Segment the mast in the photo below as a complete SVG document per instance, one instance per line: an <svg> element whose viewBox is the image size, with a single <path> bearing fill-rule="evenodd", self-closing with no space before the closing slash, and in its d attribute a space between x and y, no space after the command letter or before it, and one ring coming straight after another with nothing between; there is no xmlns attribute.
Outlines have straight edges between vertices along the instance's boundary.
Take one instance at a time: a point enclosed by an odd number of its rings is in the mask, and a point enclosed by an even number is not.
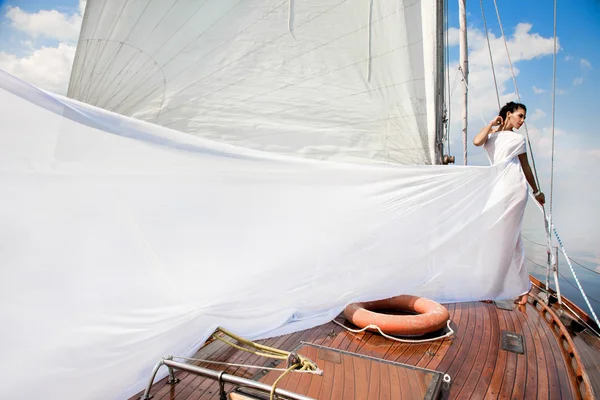
<svg viewBox="0 0 600 400"><path fill-rule="evenodd" d="M460 35L460 62L459 67L462 73L462 78L464 82L463 89L462 127L463 149L464 165L467 165L467 129L468 109L467 111L468 103L468 51L466 25L466 0L458 0L459 4Z"/></svg>
<svg viewBox="0 0 600 400"><path fill-rule="evenodd" d="M432 164L443 164L443 148L444 126L444 104L445 98L444 94L445 76L445 45L444 22L445 0L436 0L436 17L437 21L436 36L437 40L436 51L436 64L435 97L436 127L435 158Z"/></svg>

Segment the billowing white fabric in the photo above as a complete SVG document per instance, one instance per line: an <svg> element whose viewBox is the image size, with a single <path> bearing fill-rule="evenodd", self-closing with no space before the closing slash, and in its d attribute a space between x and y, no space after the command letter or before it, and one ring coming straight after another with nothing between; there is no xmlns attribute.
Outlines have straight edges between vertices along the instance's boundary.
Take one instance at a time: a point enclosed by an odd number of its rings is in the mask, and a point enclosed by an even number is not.
<svg viewBox="0 0 600 400"><path fill-rule="evenodd" d="M0 293L1 398L30 399L42 394L49 399L121 399L143 388L155 363L164 355L191 355L219 324L249 338L271 336L315 326L334 318L349 302L383 298L404 293L425 296L442 302L512 298L528 289L521 268L513 263L524 191L514 158L521 145L497 139L494 154L503 156L491 167L401 166L386 164L352 164L287 157L218 143L112 113L37 90L3 72L0 77Z"/></svg>
<svg viewBox="0 0 600 400"><path fill-rule="evenodd" d="M414 164L439 163L436 153L436 121L435 104L436 52L441 50L436 41L436 0L169 0L153 1L96 0L88 1L69 87L69 97L116 112L185 132L245 147L279 153L291 153L311 158L360 161L380 161Z"/></svg>

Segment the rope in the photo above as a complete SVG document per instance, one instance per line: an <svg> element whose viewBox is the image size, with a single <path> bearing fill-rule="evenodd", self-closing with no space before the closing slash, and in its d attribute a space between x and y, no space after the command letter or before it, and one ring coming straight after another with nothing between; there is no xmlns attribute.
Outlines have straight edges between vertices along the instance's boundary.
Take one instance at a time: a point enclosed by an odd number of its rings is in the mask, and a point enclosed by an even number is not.
<svg viewBox="0 0 600 400"><path fill-rule="evenodd" d="M578 287L570 281L569 282L568 278L559 272L559 275L568 283L573 287L576 289L578 289ZM600 301L590 296L587 297L592 301L597 303L600 304Z"/></svg>
<svg viewBox="0 0 600 400"><path fill-rule="evenodd" d="M546 268L547 267L537 262L526 256L524 257L533 264L534 264L542 268ZM564 278L567 283L568 283L573 287L577 289L578 289L578 287L568 280L568 278L559 272L559 275L563 278ZM600 301L590 296L588 296L589 299L599 304L600 304Z"/></svg>
<svg viewBox="0 0 600 400"><path fill-rule="evenodd" d="M315 363L309 359L301 355L299 355L282 350L259 344L239 336L221 327L217 327L217 332L220 332L242 343L255 349L255 350L245 348L214 334L213 337L239 350L265 357L283 360L290 360L292 356L297 358L302 370L314 371L318 373L321 371Z"/></svg>
<svg viewBox="0 0 600 400"><path fill-rule="evenodd" d="M243 347L229 341L218 336L212 336L226 344L239 350L264 357L277 359L281 360L285 360L288 358L287 357L280 354L270 353L259 352L259 351L247 349Z"/></svg>
<svg viewBox="0 0 600 400"><path fill-rule="evenodd" d="M274 395L276 388L277 384L281 381L283 377L287 375L287 374L301 365L300 363L296 363L291 366L276 379L272 386L270 394L270 400L274 400Z"/></svg>
<svg viewBox="0 0 600 400"><path fill-rule="evenodd" d="M593 327L591 326L573 310L566 304L563 304L563 306L569 310L578 320L595 334L599 337L600 337L600 333Z"/></svg>
<svg viewBox="0 0 600 400"><path fill-rule="evenodd" d="M342 324L334 319L333 322L338 325L347 330L354 333L359 333L364 331L368 329L377 329L381 335L388 339L400 342L407 343L419 343L430 342L446 338L451 336L455 333L450 326L450 320L447 321L447 327L449 332L444 335L438 337L426 339L403 339L388 335L383 332L377 325L371 324L361 329L352 329Z"/></svg>
<svg viewBox="0 0 600 400"><path fill-rule="evenodd" d="M270 394L270 400L273 400L276 388L281 379L290 372L296 370L315 373L321 375L323 373L313 361L301 355L259 344L239 336L219 326L216 330L244 344L254 348L255 350L245 348L214 334L211 336L239 350L265 357L288 361L291 365L276 379L272 386Z"/></svg>
<svg viewBox="0 0 600 400"><path fill-rule="evenodd" d="M498 107L499 111L501 108L498 86L496 77L494 65L489 36L483 5L483 0L480 0L480 4L486 37L488 48L491 66L494 82L496 93Z"/></svg>
<svg viewBox="0 0 600 400"><path fill-rule="evenodd" d="M590 303L586 294L577 276L568 256L560 238L556 229L553 224L551 227L558 242L561 250L565 256L567 262L577 285L597 325L600 326L600 322L593 308Z"/></svg>
<svg viewBox="0 0 600 400"><path fill-rule="evenodd" d="M560 307L564 307L571 312L572 316L573 316L578 319L578 320L595 334L600 337L600 333L596 331L594 327L591 326L576 312L565 303L563 303ZM541 292L545 292L545 291L544 288L532 282L532 285L536 286ZM575 287L572 283L565 278L567 282ZM529 260L534 263L541 266L541 265L534 262L535 261ZM546 292L548 295L552 295L551 293L547 292Z"/></svg>

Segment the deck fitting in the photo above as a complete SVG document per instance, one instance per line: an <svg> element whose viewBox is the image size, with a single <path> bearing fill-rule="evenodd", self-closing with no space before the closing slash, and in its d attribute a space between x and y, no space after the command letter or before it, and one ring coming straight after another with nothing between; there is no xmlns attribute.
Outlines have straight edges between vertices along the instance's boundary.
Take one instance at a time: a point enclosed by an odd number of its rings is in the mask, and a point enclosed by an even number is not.
<svg viewBox="0 0 600 400"><path fill-rule="evenodd" d="M495 306L500 309L511 311L514 309L514 302L510 300L498 300L494 301Z"/></svg>
<svg viewBox="0 0 600 400"><path fill-rule="evenodd" d="M508 331L503 330L501 333L501 349L505 350L520 354L524 354L524 347L523 336L519 333Z"/></svg>

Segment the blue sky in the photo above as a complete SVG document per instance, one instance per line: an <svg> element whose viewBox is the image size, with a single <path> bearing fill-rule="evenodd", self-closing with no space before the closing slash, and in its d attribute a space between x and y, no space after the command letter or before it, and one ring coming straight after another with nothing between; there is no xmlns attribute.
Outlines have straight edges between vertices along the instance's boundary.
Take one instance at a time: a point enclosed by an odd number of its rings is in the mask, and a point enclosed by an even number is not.
<svg viewBox="0 0 600 400"><path fill-rule="evenodd" d="M558 39L556 116L554 220L566 246L591 266L600 270L600 217L596 199L600 197L600 136L596 127L598 111L596 98L600 90L600 81L597 77L600 63L600 0L558 1L558 3ZM77 39L77 28L81 21L81 5L79 0L0 0L0 67L40 87L65 94ZM498 0L504 29L515 66L521 99L528 107L528 126L543 190L549 195L553 28L553 1ZM467 6L471 65L469 119L469 142L483 125L481 116L488 122L497 112L496 98L490 69L479 1L469 0ZM503 46L493 0L484 0L487 22L494 49L494 58L500 79L502 101L516 100ZM452 98L451 151L457 158L457 163L462 163L462 146L460 134L460 81L456 83ZM539 214L530 203L523 231L535 240L543 241L543 231ZM457 44L458 10L457 0L449 0L449 42ZM488 164L482 149L469 145L469 164ZM450 81L454 82L457 75L458 45L450 48Z"/></svg>
<svg viewBox="0 0 600 400"><path fill-rule="evenodd" d="M596 97L600 90L600 82L597 78L597 70L600 66L600 55L596 49L600 48L600 1L563 2L558 3L557 35L558 39L556 97L554 190L553 215L555 223L568 249L584 255L600 266L600 229L596 226L600 218L595 199L600 195L599 171L600 167L600 139L596 127ZM525 2L505 0L499 3L503 27L508 40L512 59L518 72L516 78L522 102L528 106L528 126L539 176L548 201L551 153L553 46L553 2ZM471 69L469 117L469 138L473 137L483 125L481 115L487 122L496 114L497 108L479 1L470 1L467 5ZM506 62L507 58L501 38L493 1L484 1L487 23L492 42L494 60L498 71L505 71L501 96L502 101L517 100ZM462 163L462 148L460 114L460 81L452 95L451 151ZM524 227L525 231L538 240L543 239L543 231L537 210L530 203ZM487 160L482 150L468 143L469 164L486 164ZM458 28L458 11L454 1L449 4L450 43L457 43L457 36L452 40L453 28ZM458 45L451 48L451 62L458 60ZM450 70L451 82L456 74L455 63ZM514 33L520 29L521 33L517 41Z"/></svg>
<svg viewBox="0 0 600 400"><path fill-rule="evenodd" d="M557 31L560 47L557 60L557 88L560 92L556 100L556 123L564 129L575 131L593 130L592 117L596 112L593 100L600 89L600 81L596 78L595 68L600 68L600 53L594 49L600 48L600 1L589 0L573 2L558 1ZM517 78L523 102L533 111L532 106L546 111L548 123L551 109L552 55L547 55L522 63L517 63L520 72ZM512 34L516 25L524 22L532 24L532 31L546 38L553 38L553 2L505 1L499 2L501 19L507 36ZM479 1L469 1L468 6L468 26L484 30ZM499 36L500 32L493 2L484 1L488 30ZM450 21L458 21L458 15L451 1L449 17ZM598 148L600 141L598 135L591 135L587 138ZM538 94L534 93L534 87L545 90L545 93ZM584 82L574 85L577 78L582 78ZM493 55L499 58L507 56L502 53ZM456 48L455 57L459 56ZM457 22L450 25L458 26Z"/></svg>
<svg viewBox="0 0 600 400"><path fill-rule="evenodd" d="M25 55L30 50L27 46L23 46L22 41L30 40L34 43L35 47L46 46L57 46L58 40L44 36L33 37L25 32L20 31L12 27L10 21L6 16L9 7L17 7L26 12L31 13L36 13L42 10L53 10L70 15L76 14L78 10L79 0L62 1L48 0L32 0L24 1L20 0L12 1L1 0L0 3L0 10L2 14L2 18L0 18L0 51L9 52L16 55L21 56Z"/></svg>

